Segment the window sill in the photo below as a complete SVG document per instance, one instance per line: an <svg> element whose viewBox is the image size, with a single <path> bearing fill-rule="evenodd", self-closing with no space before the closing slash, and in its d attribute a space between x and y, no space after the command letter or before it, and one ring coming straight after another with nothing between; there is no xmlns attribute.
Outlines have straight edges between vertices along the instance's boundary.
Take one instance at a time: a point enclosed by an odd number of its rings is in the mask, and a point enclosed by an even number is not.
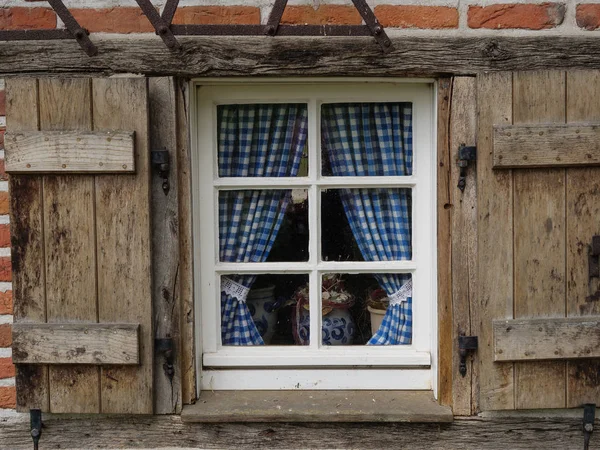
<svg viewBox="0 0 600 450"><path fill-rule="evenodd" d="M384 422L445 423L452 422L453 416L450 408L439 405L431 391L210 391L203 391L195 404L184 406L181 416L183 422L202 422L206 423L221 422Z"/></svg>

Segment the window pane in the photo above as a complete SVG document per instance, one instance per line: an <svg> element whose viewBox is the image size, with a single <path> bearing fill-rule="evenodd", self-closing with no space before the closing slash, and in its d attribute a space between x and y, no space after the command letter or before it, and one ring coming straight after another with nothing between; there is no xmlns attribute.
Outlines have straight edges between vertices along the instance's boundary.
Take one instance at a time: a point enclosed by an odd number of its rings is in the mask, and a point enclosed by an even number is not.
<svg viewBox="0 0 600 450"><path fill-rule="evenodd" d="M323 105L321 111L322 174L326 176L405 176L412 175L413 146L412 139L412 103L337 103Z"/></svg>
<svg viewBox="0 0 600 450"><path fill-rule="evenodd" d="M303 189L285 190L257 190L219 191L219 258L221 262L295 262L308 260L308 191Z"/></svg>
<svg viewBox="0 0 600 450"><path fill-rule="evenodd" d="M218 126L218 177L294 177L307 175L307 153L308 116L306 104L235 104L217 106Z"/></svg>
<svg viewBox="0 0 600 450"><path fill-rule="evenodd" d="M410 344L412 337L412 283L410 274L328 274L323 276L322 285L322 345L389 345Z"/></svg>
<svg viewBox="0 0 600 450"><path fill-rule="evenodd" d="M361 188L359 189L330 189L321 191L321 237L322 259L332 261L389 261L410 260L412 256L411 239L411 230L412 190L403 188L389 188L373 189Z"/></svg>
<svg viewBox="0 0 600 450"><path fill-rule="evenodd" d="M308 285L308 275L304 274L294 275L243 275L229 274L221 277L221 298L222 324L221 335L223 345L292 345L309 342L308 334L304 335L301 329L299 333L294 324L297 312L295 299L299 292ZM302 309L302 317L309 317L309 311ZM304 295L308 302L308 289Z"/></svg>

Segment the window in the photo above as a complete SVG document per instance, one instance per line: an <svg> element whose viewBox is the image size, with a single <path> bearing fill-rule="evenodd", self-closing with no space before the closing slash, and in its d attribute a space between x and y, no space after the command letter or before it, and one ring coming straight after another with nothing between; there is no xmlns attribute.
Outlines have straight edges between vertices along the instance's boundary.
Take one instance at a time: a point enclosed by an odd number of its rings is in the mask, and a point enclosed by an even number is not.
<svg viewBox="0 0 600 450"><path fill-rule="evenodd" d="M195 136L193 158L196 294L198 309L198 358L202 365L200 389L431 389L434 381L436 268L435 261L434 84L426 81L349 83L337 80L310 83L261 81L204 83L196 87Z"/></svg>

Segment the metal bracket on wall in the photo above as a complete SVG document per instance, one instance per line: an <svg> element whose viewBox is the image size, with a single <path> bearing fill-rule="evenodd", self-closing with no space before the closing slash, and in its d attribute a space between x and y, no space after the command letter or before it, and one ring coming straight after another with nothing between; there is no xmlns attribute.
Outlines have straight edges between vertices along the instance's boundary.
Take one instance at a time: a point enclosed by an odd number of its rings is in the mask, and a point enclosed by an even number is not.
<svg viewBox="0 0 600 450"><path fill-rule="evenodd" d="M470 161L476 161L477 157L477 147L473 146L466 146L465 144L461 144L458 150L458 159L457 163L460 170L458 185L459 189L464 192L466 185L466 170L469 165Z"/></svg>
<svg viewBox="0 0 600 450"><path fill-rule="evenodd" d="M165 195L168 195L170 188L170 186L168 178L170 170L170 158L168 150L164 149L157 150L152 150L151 155L151 159L152 165L158 172L163 181L162 188Z"/></svg>
<svg viewBox="0 0 600 450"><path fill-rule="evenodd" d="M583 425L584 441L584 450L588 450L590 442L591 436L594 430L596 404L585 404L584 407Z"/></svg>
<svg viewBox="0 0 600 450"><path fill-rule="evenodd" d="M462 377L466 377L467 371L466 360L468 352L476 351L478 347L478 336L463 336L458 337L459 354L460 360L459 371Z"/></svg>
<svg viewBox="0 0 600 450"><path fill-rule="evenodd" d="M155 352L157 356L161 354L164 359L163 369L167 377L172 381L174 374L174 344L172 338L156 338L155 341Z"/></svg>
<svg viewBox="0 0 600 450"><path fill-rule="evenodd" d="M42 421L42 413L40 409L30 409L30 433L32 437L34 446L33 445L34 450L38 450L39 442L41 437L43 424Z"/></svg>

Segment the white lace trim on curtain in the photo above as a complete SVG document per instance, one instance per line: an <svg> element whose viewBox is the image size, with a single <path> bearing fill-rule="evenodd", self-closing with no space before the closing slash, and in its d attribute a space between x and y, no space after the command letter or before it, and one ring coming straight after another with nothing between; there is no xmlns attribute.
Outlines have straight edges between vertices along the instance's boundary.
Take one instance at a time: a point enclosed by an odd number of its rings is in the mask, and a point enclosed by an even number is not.
<svg viewBox="0 0 600 450"><path fill-rule="evenodd" d="M245 303L250 290L250 289L239 283L238 283L227 277L221 277L221 292L225 292L225 294L237 299L241 302Z"/></svg>
<svg viewBox="0 0 600 450"><path fill-rule="evenodd" d="M408 300L408 298L412 296L412 279L406 283L396 292L388 297L390 306L398 305Z"/></svg>

